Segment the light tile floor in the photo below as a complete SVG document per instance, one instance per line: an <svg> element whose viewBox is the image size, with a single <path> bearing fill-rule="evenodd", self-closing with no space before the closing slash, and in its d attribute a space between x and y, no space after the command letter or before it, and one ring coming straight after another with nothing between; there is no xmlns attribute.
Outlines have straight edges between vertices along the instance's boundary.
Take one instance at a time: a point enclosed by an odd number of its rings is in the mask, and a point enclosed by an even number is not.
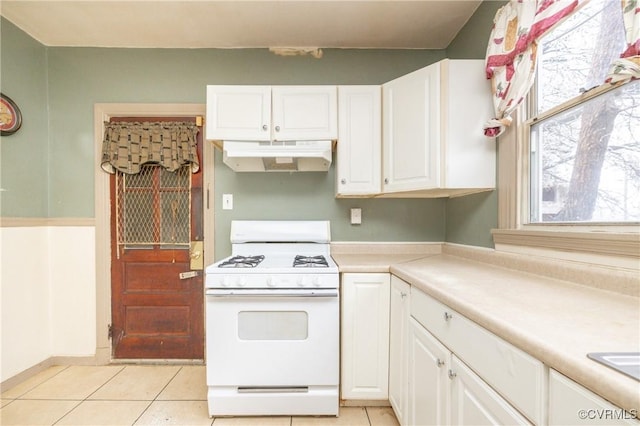
<svg viewBox="0 0 640 426"><path fill-rule="evenodd" d="M171 425L194 426L198 425L223 426L258 425L275 426L333 425L366 426L398 426L396 419L390 407L341 407L339 417L321 417L301 416L209 418L207 413L205 366L155 365L111 365L107 366L53 366L1 394L0 424L4 426L13 425L79 425L83 426L106 425Z"/></svg>

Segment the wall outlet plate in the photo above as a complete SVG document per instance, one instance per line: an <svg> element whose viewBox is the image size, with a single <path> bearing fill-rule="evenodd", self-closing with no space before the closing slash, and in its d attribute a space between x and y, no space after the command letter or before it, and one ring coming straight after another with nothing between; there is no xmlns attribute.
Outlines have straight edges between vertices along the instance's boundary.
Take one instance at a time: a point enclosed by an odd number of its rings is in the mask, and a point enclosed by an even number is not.
<svg viewBox="0 0 640 426"><path fill-rule="evenodd" d="M358 225L362 223L362 212L361 208L351 208L351 224L354 225Z"/></svg>

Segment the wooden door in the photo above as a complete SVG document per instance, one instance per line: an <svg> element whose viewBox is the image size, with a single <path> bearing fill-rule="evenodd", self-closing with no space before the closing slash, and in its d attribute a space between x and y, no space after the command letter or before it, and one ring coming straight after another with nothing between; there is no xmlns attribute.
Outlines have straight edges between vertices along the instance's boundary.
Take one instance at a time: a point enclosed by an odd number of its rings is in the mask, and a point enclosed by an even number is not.
<svg viewBox="0 0 640 426"><path fill-rule="evenodd" d="M203 241L202 170L192 174L189 168L173 173L155 165L145 165L139 175L117 174L111 177L111 228L112 322L110 331L113 358L126 359L204 359L204 324L203 271L199 270L194 277L180 277L181 273L190 272L190 241ZM112 121L189 121L183 117L133 117L129 118L113 118ZM198 155L202 160L202 128L198 135ZM160 241L149 243L147 234L159 235ZM124 244L118 233L128 235Z"/></svg>

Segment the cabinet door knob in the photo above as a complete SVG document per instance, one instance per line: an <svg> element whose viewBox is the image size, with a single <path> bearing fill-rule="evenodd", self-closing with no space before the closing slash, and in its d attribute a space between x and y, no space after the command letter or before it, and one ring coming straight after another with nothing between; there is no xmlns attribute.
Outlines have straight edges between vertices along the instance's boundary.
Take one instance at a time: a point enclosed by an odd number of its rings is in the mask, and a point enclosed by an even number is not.
<svg viewBox="0 0 640 426"><path fill-rule="evenodd" d="M267 131L268 129L268 127L265 123L262 127L263 132L264 131Z"/></svg>
<svg viewBox="0 0 640 426"><path fill-rule="evenodd" d="M452 314L451 314L447 312L446 313L445 311L444 316L445 321L448 321L452 319Z"/></svg>
<svg viewBox="0 0 640 426"><path fill-rule="evenodd" d="M385 184L388 184L389 183L389 179L387 178L385 178L384 181Z"/></svg>
<svg viewBox="0 0 640 426"><path fill-rule="evenodd" d="M449 369L448 372L448 374L449 378L453 380L457 375L453 370Z"/></svg>
<svg viewBox="0 0 640 426"><path fill-rule="evenodd" d="M438 358L437 361L437 366L440 367L444 366L445 362L442 360Z"/></svg>
<svg viewBox="0 0 640 426"><path fill-rule="evenodd" d="M342 183L340 184L346 184L346 179L344 178L342 178L340 182Z"/></svg>
<svg viewBox="0 0 640 426"><path fill-rule="evenodd" d="M280 131L280 126L275 126L275 131L278 132Z"/></svg>
<svg viewBox="0 0 640 426"><path fill-rule="evenodd" d="M407 295L407 293L405 292L401 292L400 294L402 299L404 299Z"/></svg>

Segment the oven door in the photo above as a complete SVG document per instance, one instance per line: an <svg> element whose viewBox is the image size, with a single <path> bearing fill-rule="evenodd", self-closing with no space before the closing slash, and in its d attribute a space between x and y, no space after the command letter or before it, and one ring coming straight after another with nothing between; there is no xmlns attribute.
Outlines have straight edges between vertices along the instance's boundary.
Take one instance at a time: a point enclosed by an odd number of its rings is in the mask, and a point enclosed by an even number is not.
<svg viewBox="0 0 640 426"><path fill-rule="evenodd" d="M339 378L339 297L337 289L243 289L239 290L225 289L208 289L206 293L206 319L207 385L212 386L234 386L240 391L250 392L254 389L303 388L309 386L337 386Z"/></svg>

